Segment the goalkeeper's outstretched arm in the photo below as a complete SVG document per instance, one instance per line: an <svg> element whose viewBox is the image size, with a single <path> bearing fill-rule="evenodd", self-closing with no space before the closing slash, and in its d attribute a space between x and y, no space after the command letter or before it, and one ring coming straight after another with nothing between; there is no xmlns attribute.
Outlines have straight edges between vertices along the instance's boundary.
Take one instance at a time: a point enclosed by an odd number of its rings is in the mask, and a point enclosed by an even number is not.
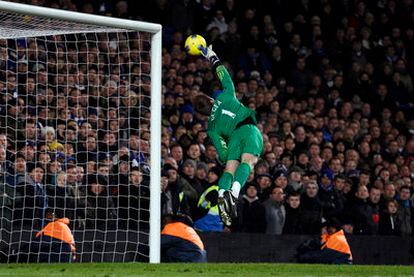
<svg viewBox="0 0 414 277"><path fill-rule="evenodd" d="M233 82L230 75L224 65L223 66L220 60L216 54L212 49L212 45L208 46L210 47L206 47L200 46L200 48L201 52L204 57L209 60L213 67L222 85L223 91L224 93L228 93L234 95L235 97L235 90Z"/></svg>
<svg viewBox="0 0 414 277"><path fill-rule="evenodd" d="M225 164L227 160L228 154L228 148L226 143L224 139L216 132L212 130L208 131L208 134L211 139L213 144L217 150L218 155L220 163Z"/></svg>

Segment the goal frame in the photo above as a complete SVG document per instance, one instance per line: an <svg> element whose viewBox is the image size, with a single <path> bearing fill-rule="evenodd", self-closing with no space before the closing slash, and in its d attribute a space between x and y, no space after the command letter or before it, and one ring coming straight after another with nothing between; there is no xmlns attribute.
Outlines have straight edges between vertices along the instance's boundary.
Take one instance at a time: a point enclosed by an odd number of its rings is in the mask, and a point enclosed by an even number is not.
<svg viewBox="0 0 414 277"><path fill-rule="evenodd" d="M0 1L0 10L14 13L54 19L86 24L118 28L128 30L146 32L151 34L151 49L150 53L151 61L151 69L150 73L151 81L151 107L150 130L150 220L149 247L149 257L150 263L160 263L160 229L161 225L160 220L161 216L160 211L160 204L161 158L160 148L161 142L161 91L162 31L162 26L159 24L116 18L62 10L10 2Z"/></svg>

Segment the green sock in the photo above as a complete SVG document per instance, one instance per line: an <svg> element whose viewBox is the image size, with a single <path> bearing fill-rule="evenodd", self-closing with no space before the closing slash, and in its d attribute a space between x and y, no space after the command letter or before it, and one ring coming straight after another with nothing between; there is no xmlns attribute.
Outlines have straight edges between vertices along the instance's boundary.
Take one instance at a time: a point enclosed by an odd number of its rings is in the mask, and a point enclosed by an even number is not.
<svg viewBox="0 0 414 277"><path fill-rule="evenodd" d="M219 189L229 190L231 186L233 180L233 176L232 174L228 172L224 172L220 179L219 180L219 184L218 182Z"/></svg>
<svg viewBox="0 0 414 277"><path fill-rule="evenodd" d="M238 167L235 173L234 182L238 182L240 184L240 188L242 188L245 184L250 174L251 170L250 165L246 163L241 163Z"/></svg>

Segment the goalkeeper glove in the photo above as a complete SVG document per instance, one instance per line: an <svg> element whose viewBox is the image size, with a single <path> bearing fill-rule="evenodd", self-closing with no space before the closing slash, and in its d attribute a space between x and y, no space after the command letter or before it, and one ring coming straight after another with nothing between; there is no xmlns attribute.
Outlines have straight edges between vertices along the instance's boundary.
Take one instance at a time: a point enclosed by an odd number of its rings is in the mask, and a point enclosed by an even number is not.
<svg viewBox="0 0 414 277"><path fill-rule="evenodd" d="M202 56L203 56L210 61L211 64L214 65L214 66L219 64L220 62L220 61L216 54L213 50L211 45L207 47L201 46L200 44L199 49L201 52Z"/></svg>

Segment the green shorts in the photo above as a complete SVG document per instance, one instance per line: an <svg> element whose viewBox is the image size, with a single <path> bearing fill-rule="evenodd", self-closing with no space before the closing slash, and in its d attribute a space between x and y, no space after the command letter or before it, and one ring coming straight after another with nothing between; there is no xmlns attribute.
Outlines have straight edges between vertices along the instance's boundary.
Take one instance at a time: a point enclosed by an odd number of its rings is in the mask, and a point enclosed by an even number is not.
<svg viewBox="0 0 414 277"><path fill-rule="evenodd" d="M261 156L263 149L263 138L259 130L255 125L251 124L247 124L240 127L233 132L230 138L228 145L228 156L227 160L240 160L242 154L247 153L257 156Z"/></svg>

